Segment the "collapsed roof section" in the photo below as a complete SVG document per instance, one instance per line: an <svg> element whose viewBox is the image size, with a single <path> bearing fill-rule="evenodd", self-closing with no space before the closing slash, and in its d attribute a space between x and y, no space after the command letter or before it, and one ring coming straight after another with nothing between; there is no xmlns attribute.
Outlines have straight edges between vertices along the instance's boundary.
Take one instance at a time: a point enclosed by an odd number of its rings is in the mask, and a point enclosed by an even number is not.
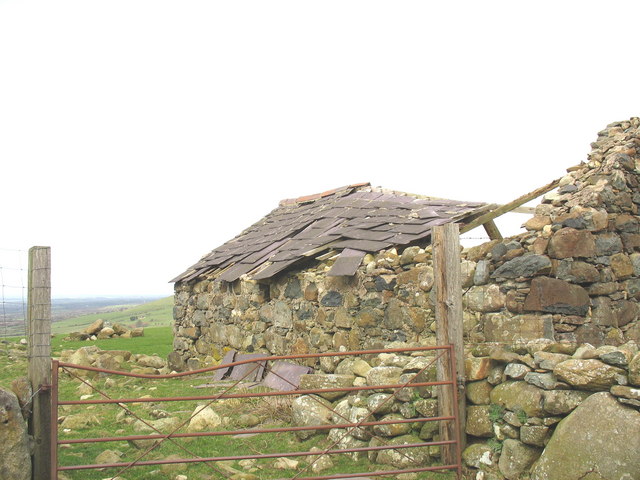
<svg viewBox="0 0 640 480"><path fill-rule="evenodd" d="M366 254L397 246L406 246L424 241L430 236L432 227L451 222L467 224L496 205L434 198L385 190L364 183L344 187L314 195L281 201L278 207L239 235L214 250L171 282L187 282L211 274L218 280L231 282L246 274L255 280L265 280L300 262L313 258L338 255L328 274L336 276L353 275Z"/></svg>

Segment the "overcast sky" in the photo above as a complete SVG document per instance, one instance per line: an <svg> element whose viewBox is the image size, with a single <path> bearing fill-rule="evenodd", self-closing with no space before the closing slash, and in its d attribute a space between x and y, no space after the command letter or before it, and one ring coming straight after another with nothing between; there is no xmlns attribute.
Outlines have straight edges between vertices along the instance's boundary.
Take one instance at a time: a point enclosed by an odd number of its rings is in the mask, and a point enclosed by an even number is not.
<svg viewBox="0 0 640 480"><path fill-rule="evenodd" d="M53 296L171 294L170 279L276 207L278 201L360 182L431 196L504 203L562 176L566 168L584 160L596 135L606 124L639 114L638 1L446 1L186 1L0 0L0 194L1 206L0 265L13 264L33 245L52 246Z"/></svg>

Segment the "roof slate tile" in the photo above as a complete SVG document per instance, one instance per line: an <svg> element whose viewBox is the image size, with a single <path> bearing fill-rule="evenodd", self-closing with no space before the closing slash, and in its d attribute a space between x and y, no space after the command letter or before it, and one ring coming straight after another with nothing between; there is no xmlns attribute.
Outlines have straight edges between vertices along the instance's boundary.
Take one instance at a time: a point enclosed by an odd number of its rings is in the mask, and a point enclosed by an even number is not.
<svg viewBox="0 0 640 480"><path fill-rule="evenodd" d="M331 275L352 275L357 269L366 252L374 252L396 245L404 245L426 239L430 234L432 226L454 221L464 223L466 219L476 216L487 208L486 204L425 197L395 192L372 187L368 184L357 184L295 199L283 200L276 209L232 239L211 252L172 281L177 282L186 282L208 274L215 275L218 280L232 281L246 274L257 280L270 278L294 264L328 248L342 250L331 270Z"/></svg>

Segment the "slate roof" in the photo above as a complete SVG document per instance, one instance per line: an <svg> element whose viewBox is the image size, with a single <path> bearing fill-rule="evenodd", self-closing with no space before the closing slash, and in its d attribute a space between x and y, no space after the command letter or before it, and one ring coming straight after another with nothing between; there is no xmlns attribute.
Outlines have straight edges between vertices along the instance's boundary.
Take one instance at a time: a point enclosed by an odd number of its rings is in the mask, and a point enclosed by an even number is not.
<svg viewBox="0 0 640 480"><path fill-rule="evenodd" d="M334 252L338 257L327 275L353 275L366 254L397 246L406 246L419 242L424 243L430 235L432 227L450 222L466 223L492 207L483 203L455 201L389 191L363 183L343 187L314 195L281 201L279 206L255 224L203 257L200 261L172 280L172 282L185 282L213 272L216 279L231 282L246 274L256 280L267 279L298 263L328 252Z"/></svg>

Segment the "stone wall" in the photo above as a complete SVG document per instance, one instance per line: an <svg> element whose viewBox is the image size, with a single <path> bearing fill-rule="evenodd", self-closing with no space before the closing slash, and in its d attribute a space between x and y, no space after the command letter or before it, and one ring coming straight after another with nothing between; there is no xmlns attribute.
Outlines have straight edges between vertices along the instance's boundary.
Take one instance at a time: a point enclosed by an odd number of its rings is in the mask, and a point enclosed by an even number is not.
<svg viewBox="0 0 640 480"><path fill-rule="evenodd" d="M467 478L516 480L522 478L575 480L584 479L589 472L598 472L598 479L638 478L640 474L640 411L640 354L634 341L619 347L582 345L536 340L510 348L488 344L476 346L466 359L467 435L468 446L462 454ZM438 388L425 386L390 390L363 390L349 394L334 391L298 397L293 404L293 418L297 425L303 426L357 422L385 422L381 425L353 428L334 428L328 431L329 440L343 450L389 445L417 444L439 440L439 423L420 420L438 415ZM300 389L335 388L415 383L436 380L434 350L401 354L384 353L374 356L323 363L320 373L302 376ZM422 467L438 463L441 459L440 446L433 446L352 453L354 457L368 457L371 462L400 469ZM299 431L299 436L304 439L321 431Z"/></svg>
<svg viewBox="0 0 640 480"><path fill-rule="evenodd" d="M524 477L539 480L550 479L579 480L591 472L598 472L598 479L640 478L640 458L637 454L640 443L640 387L640 354L634 341L618 347L602 346L597 349L588 344L578 346L567 342L531 341L526 344L506 349L501 346L482 345L475 347L466 360L467 437L470 444L463 453L463 460L470 473L469 478L483 479L488 478L516 480Z"/></svg>

